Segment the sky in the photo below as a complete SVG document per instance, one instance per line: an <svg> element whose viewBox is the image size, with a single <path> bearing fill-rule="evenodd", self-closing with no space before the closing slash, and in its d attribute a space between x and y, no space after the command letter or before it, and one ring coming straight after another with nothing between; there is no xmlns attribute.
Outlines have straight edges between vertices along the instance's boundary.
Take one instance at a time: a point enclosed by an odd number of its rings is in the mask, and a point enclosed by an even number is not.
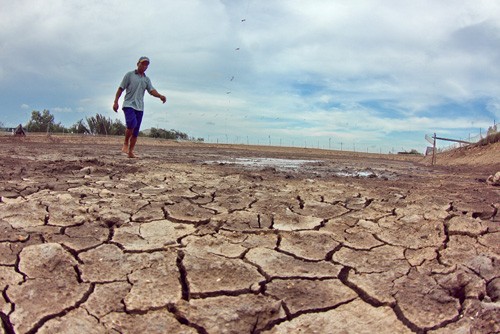
<svg viewBox="0 0 500 334"><path fill-rule="evenodd" d="M422 153L429 144L424 135L466 140L485 132L500 120L500 0L140 0L0 0L0 123L7 127L28 123L33 111L49 110L57 122L69 128L78 121L98 114L124 122L123 113L112 110L115 93L125 73L134 69L140 56L149 56L151 63L146 73L158 91L167 97L167 103L146 94L142 130L152 127L177 130L208 142L251 144L350 150L379 153L416 150ZM447 146L450 142L438 142L438 146Z"/></svg>

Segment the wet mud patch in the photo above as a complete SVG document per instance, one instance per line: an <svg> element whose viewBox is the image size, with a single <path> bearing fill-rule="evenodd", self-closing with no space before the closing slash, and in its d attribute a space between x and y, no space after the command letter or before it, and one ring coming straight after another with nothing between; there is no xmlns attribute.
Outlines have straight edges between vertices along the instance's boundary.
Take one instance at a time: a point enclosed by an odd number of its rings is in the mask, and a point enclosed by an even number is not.
<svg viewBox="0 0 500 334"><path fill-rule="evenodd" d="M290 176L296 176L300 175L310 177L324 177L367 178L382 179L386 180L391 179L395 179L399 176L396 172L384 169L380 169L351 166L347 166L343 164L330 161L295 159L269 158L265 157L246 157L244 158L236 158L224 160L206 161L207 164L224 166L236 168L241 168L248 171L272 171Z"/></svg>

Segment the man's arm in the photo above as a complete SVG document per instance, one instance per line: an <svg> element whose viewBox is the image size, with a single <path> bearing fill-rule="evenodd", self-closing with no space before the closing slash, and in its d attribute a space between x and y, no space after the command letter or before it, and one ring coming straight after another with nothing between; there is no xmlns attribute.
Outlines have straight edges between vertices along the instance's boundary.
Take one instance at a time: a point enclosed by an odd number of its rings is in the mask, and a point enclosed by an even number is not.
<svg viewBox="0 0 500 334"><path fill-rule="evenodd" d="M151 95L160 99L164 104L166 101L166 97L163 95L162 95L159 93L154 89L150 92L150 96Z"/></svg>
<svg viewBox="0 0 500 334"><path fill-rule="evenodd" d="M116 93L114 102L113 106L113 110L116 112L118 111L119 107L118 101L121 96L123 89L120 87L119 87Z"/></svg>

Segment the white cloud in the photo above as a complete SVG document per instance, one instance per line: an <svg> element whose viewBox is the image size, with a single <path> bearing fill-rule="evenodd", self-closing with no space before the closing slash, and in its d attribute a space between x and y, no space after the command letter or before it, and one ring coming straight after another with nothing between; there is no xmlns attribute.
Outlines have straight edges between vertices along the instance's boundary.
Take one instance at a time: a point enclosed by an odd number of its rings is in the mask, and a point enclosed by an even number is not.
<svg viewBox="0 0 500 334"><path fill-rule="evenodd" d="M202 0L170 1L148 0L141 2L110 0L67 1L61 0L32 1L20 0L2 3L0 16L0 89L0 98L16 107L22 104L46 108L75 121L99 113L115 118L111 105L118 85L126 71L133 69L139 56L148 55L152 61L148 73L155 87L169 98L166 106L147 96L144 126L168 125L195 136L208 134L265 137L271 132L288 137L337 135L346 138L360 137L382 139L400 132L431 132L436 128L459 131L500 117L497 96L500 89L500 48L500 2L491 0L473 1L349 0L232 1ZM449 106L466 106L453 117L440 115L440 111Z"/></svg>
<svg viewBox="0 0 500 334"><path fill-rule="evenodd" d="M69 113L73 112L73 109L69 107L53 107L55 108L51 108L50 111L56 113Z"/></svg>

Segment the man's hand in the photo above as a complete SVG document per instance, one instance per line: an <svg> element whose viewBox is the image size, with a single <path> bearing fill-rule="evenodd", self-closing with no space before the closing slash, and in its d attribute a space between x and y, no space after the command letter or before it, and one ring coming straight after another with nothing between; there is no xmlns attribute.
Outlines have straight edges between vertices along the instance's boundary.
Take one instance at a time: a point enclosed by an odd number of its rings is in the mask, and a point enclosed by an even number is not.
<svg viewBox="0 0 500 334"><path fill-rule="evenodd" d="M160 99L164 104L166 101L166 97L155 90L153 90L149 93L153 96Z"/></svg>
<svg viewBox="0 0 500 334"><path fill-rule="evenodd" d="M116 113L118 111L119 107L118 102L121 95L123 91L123 90L120 86L117 90L115 97L114 103L113 105L113 109Z"/></svg>

